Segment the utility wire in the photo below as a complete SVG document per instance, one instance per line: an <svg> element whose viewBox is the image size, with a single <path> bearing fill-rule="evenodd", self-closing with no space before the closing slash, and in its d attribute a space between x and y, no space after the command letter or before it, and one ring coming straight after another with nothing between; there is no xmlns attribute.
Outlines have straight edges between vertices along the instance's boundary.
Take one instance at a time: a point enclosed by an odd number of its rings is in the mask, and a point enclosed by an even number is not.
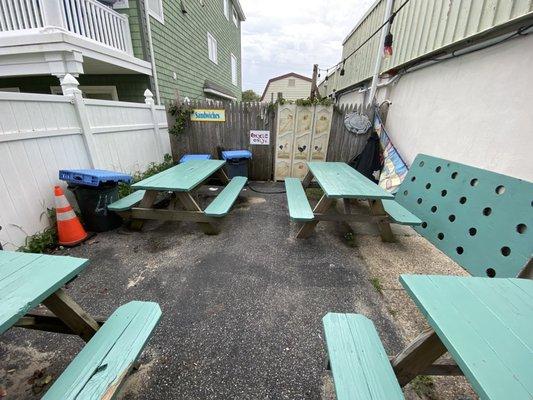
<svg viewBox="0 0 533 400"><path fill-rule="evenodd" d="M349 58L352 56L359 50L367 43L376 35L380 32L382 28L386 26L388 23L392 23L395 17L400 11L410 0L405 0L397 10L393 12L389 18L371 35L361 44L347 56L341 61L331 67L326 69L319 68L320 71L328 71L332 69L336 68L345 62Z"/></svg>

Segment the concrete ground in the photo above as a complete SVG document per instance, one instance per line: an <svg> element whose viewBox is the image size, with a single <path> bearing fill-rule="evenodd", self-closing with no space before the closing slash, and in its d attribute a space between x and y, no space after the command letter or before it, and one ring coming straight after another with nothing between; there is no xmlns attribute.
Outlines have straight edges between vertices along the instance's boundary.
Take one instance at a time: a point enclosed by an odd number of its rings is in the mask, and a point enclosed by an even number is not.
<svg viewBox="0 0 533 400"><path fill-rule="evenodd" d="M397 282L400 272L463 274L461 269L408 228L396 229L398 242L393 244L382 243L373 226L355 224L355 240L345 240L342 229L332 223L321 223L312 237L306 240L294 240L296 224L290 223L284 194L262 194L246 189L245 198L222 223L222 232L217 236L205 236L194 223L148 223L143 232L131 232L124 228L101 234L80 246L60 253L89 258L90 266L75 280L67 286L68 293L92 315L107 316L120 305L132 300L152 300L162 305L163 317L141 358L142 366L129 377L118 397L125 399L334 399L333 383L325 368L326 357L320 319L329 311L362 313L374 320L389 355L397 352L424 327L425 322ZM38 399L84 345L81 339L71 336L25 330L14 328L0 337L0 386L6 389L6 399ZM475 395L463 378L421 379L406 389L407 399L475 399ZM259 190L280 191L281 185L252 183Z"/></svg>

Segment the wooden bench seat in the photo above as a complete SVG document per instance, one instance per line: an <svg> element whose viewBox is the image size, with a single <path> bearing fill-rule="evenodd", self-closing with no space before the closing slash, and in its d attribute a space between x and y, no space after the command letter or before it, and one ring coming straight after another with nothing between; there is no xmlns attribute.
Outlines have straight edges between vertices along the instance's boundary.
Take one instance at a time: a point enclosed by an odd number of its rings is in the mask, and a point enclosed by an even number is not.
<svg viewBox="0 0 533 400"><path fill-rule="evenodd" d="M290 218L295 221L312 221L314 217L313 211L308 200L302 184L298 178L285 178L285 185Z"/></svg>
<svg viewBox="0 0 533 400"><path fill-rule="evenodd" d="M48 400L66 400L111 399L122 383L150 337L161 316L161 310L157 303L149 302L133 301L118 308L92 338L46 393L43 399Z"/></svg>
<svg viewBox="0 0 533 400"><path fill-rule="evenodd" d="M247 181L247 177L237 176L232 178L230 182L214 200L209 205L204 212L207 216L212 217L218 218L223 217L228 214L228 213Z"/></svg>
<svg viewBox="0 0 533 400"><path fill-rule="evenodd" d="M384 199L382 202L384 209L387 213L392 219L395 223L403 225L407 225L414 226L419 225L423 222L418 217L402 206L394 200Z"/></svg>
<svg viewBox="0 0 533 400"><path fill-rule="evenodd" d="M363 315L351 314L327 313L323 319L323 324L328 354L338 400L395 400L404 399L403 393L397 380L388 357L372 322Z"/></svg>
<svg viewBox="0 0 533 400"><path fill-rule="evenodd" d="M143 199L145 192L145 190L137 190L129 195L109 205L108 204L108 209L112 211L119 212L128 211Z"/></svg>

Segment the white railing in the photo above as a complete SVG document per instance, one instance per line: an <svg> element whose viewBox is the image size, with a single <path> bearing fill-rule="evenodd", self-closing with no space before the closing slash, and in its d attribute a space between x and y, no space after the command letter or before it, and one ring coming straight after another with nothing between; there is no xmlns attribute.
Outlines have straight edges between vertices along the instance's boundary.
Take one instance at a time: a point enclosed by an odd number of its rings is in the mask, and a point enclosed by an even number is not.
<svg viewBox="0 0 533 400"><path fill-rule="evenodd" d="M0 31L12 31L46 27L48 26L61 28L127 53L133 55L128 16L119 13L95 0L0 0Z"/></svg>

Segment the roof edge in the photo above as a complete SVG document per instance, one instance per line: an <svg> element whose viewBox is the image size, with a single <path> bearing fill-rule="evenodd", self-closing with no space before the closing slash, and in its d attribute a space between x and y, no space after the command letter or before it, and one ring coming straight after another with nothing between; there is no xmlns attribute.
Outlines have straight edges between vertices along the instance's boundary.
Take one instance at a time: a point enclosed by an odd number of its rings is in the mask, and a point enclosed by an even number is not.
<svg viewBox="0 0 533 400"><path fill-rule="evenodd" d="M292 72L286 74L282 75L269 79L266 85L262 95L260 101L264 101L264 97L270 84L278 80L284 79L288 77L294 77L305 80L312 83L312 79L308 77Z"/></svg>

